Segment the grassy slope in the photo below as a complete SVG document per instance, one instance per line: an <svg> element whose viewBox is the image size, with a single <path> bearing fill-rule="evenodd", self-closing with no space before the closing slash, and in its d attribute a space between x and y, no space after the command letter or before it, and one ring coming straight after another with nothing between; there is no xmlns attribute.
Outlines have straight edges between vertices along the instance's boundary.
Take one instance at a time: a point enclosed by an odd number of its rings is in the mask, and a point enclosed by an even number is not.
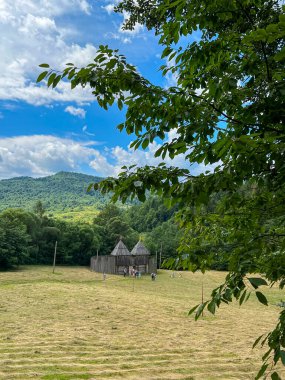
<svg viewBox="0 0 285 380"><path fill-rule="evenodd" d="M274 289L269 292L270 306L266 308L253 299L240 309L236 304L225 308L215 317L207 316L197 322L187 316L188 308L200 301L202 274L183 273L183 278L170 278L168 271L161 271L156 282L151 282L149 276L135 280L133 292L133 280L110 275L104 283L101 276L83 268L58 268L57 273L53 275L50 267L29 267L20 272L0 273L0 379L55 379L59 380L74 379L201 379L205 380L216 379L253 379L260 362L260 351L251 349L252 343L257 335L268 330L274 325L279 309L274 305L281 296L278 290ZM210 289L222 280L223 273L211 272L204 276L205 293L209 293Z"/></svg>

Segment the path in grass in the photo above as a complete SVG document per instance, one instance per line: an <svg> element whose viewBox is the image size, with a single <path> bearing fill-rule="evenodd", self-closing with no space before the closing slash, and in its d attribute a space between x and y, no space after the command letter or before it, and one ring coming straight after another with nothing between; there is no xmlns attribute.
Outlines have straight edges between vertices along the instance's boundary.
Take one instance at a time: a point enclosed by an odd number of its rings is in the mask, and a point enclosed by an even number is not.
<svg viewBox="0 0 285 380"><path fill-rule="evenodd" d="M250 349L255 337L273 327L280 310L275 305L282 295L276 288L269 292L270 307L265 308L252 297L246 305L240 308L236 305L226 306L214 317L208 315L197 322L187 316L188 309L200 301L202 276L206 295L215 286L223 280L224 273L212 272L205 275L199 274L183 273L183 277L170 278L170 272L162 271L154 283L147 276L135 280L133 292L133 279L114 276L108 276L106 282L102 281L101 275L92 273L87 268L58 268L54 276L50 267L29 267L17 272L0 273L0 379L56 379L60 380L73 379L196 379L210 380L215 379L253 379L260 364L261 351Z"/></svg>

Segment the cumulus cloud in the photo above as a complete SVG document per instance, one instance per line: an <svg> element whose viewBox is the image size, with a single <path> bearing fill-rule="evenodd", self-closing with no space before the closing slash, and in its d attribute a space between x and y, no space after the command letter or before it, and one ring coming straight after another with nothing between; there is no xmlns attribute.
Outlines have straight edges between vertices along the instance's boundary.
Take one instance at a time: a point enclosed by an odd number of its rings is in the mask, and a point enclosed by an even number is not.
<svg viewBox="0 0 285 380"><path fill-rule="evenodd" d="M0 168L1 178L8 178L18 176L28 176L37 177L49 175L62 170L69 171L81 171L81 165L88 164L93 160L101 156L100 152L91 147L95 142L78 142L71 139L66 139L48 135L34 135L32 136L21 136L9 138L0 138Z"/></svg>
<svg viewBox="0 0 285 380"><path fill-rule="evenodd" d="M6 138L0 138L0 179L21 176L39 177L53 174L59 171L82 171L86 166L94 170L94 175L103 176L117 176L120 172L123 165L129 166L135 164L141 167L145 165L156 165L161 162L161 158L154 158L154 152L161 146L155 142L149 145L148 149L144 151L140 150L135 151L130 148L125 149L119 146L100 150L93 147L101 143L92 140L84 141L76 141L70 138L62 138L50 135L34 135L30 136L21 136ZM166 156L164 161L168 166L189 167L189 162L185 162L185 155L181 155L174 158L173 160ZM194 167L191 174L197 175L208 170L213 171L217 165L212 165L206 166L202 164ZM87 125L82 128L87 132Z"/></svg>
<svg viewBox="0 0 285 380"><path fill-rule="evenodd" d="M129 147L126 149L120 146L117 146L110 149L106 150L105 157L109 158L109 161L113 163L112 167L108 167L109 175L116 176L120 173L122 165L123 166L137 165L138 167L142 167L146 165L155 166L162 162L162 159L158 157L154 157L154 154L161 145L154 142L148 145L148 149L144 151L139 149L135 150ZM169 166L175 166L183 168L190 165L185 160L185 155L181 155L177 156L172 160L167 154L163 161ZM96 159L90 163L90 166L97 170L98 166Z"/></svg>
<svg viewBox="0 0 285 380"><path fill-rule="evenodd" d="M71 115L79 117L84 119L86 115L86 111L82 108L78 108L71 106L67 106L64 111L71 114Z"/></svg>
<svg viewBox="0 0 285 380"><path fill-rule="evenodd" d="M46 89L44 85L36 86L35 81L37 74L41 71L38 67L39 63L48 62L54 67L63 68L65 63L71 61L80 66L84 65L92 60L96 53L96 48L90 44L82 46L68 42L71 36L77 34L77 30L65 28L62 23L57 24L57 17L69 14L81 12L89 14L91 10L90 4L85 0L16 0L12 2L8 0L0 0L0 34L2 38L0 46L0 68L1 72L0 85L0 100L20 100L37 105L48 104L54 101L77 101L82 103L87 96L87 101L92 99L91 92L87 89L83 90L79 89L75 92L70 90L70 85L64 83L55 90L51 91Z"/></svg>

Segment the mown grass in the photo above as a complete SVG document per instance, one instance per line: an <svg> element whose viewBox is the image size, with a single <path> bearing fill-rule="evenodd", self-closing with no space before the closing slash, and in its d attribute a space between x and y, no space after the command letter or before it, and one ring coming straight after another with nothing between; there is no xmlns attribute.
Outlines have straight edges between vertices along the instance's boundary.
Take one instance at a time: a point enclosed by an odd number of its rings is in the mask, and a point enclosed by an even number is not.
<svg viewBox="0 0 285 380"><path fill-rule="evenodd" d="M215 317L207 314L197 322L187 315L189 308L201 301L201 285L204 281L205 298L209 294L211 289L223 280L224 274L220 272L210 272L205 275L188 273L183 273L182 277L170 278L170 272L160 271L156 282L152 282L148 276L136 280L114 276L108 276L106 281L102 281L102 275L90 272L87 268L58 267L54 275L50 267L24 267L20 271L0 273L0 379L44 379L48 380L95 379L185 379L191 380L203 379L208 380L253 379L261 363L262 350L251 348L255 338L262 333L269 331L275 324L280 310L275 304L283 296L277 288L267 291L270 307L264 307L252 296L246 305L239 307L236 303L230 306L223 306Z"/></svg>

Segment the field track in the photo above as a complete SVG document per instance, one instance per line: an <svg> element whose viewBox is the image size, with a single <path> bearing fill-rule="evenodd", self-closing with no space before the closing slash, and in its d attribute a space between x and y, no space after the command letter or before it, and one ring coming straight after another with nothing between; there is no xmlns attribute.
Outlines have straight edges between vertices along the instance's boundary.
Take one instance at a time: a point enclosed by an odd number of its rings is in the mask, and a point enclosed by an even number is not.
<svg viewBox="0 0 285 380"><path fill-rule="evenodd" d="M224 306L215 317L206 314L203 319L196 322L187 315L189 308L200 302L201 296L201 285L203 279L206 297L212 288L221 282L225 274L217 272L202 274L183 273L182 277L171 278L169 271L160 271L156 282L151 282L149 275L136 280L114 276L108 276L106 281L102 281L102 275L93 273L85 268L58 267L54 275L50 267L25 267L18 271L0 273L0 379L13 380L43 379L47 380L96 379L137 379L146 380L157 379L212 380L216 379L231 380L253 379L261 363L262 350L256 349L252 350L252 343L258 335L271 329L276 322L280 309L275 305L285 295L276 289L271 289L267 294L270 306L266 307L260 304L253 295L245 306L240 307L236 304Z"/></svg>

